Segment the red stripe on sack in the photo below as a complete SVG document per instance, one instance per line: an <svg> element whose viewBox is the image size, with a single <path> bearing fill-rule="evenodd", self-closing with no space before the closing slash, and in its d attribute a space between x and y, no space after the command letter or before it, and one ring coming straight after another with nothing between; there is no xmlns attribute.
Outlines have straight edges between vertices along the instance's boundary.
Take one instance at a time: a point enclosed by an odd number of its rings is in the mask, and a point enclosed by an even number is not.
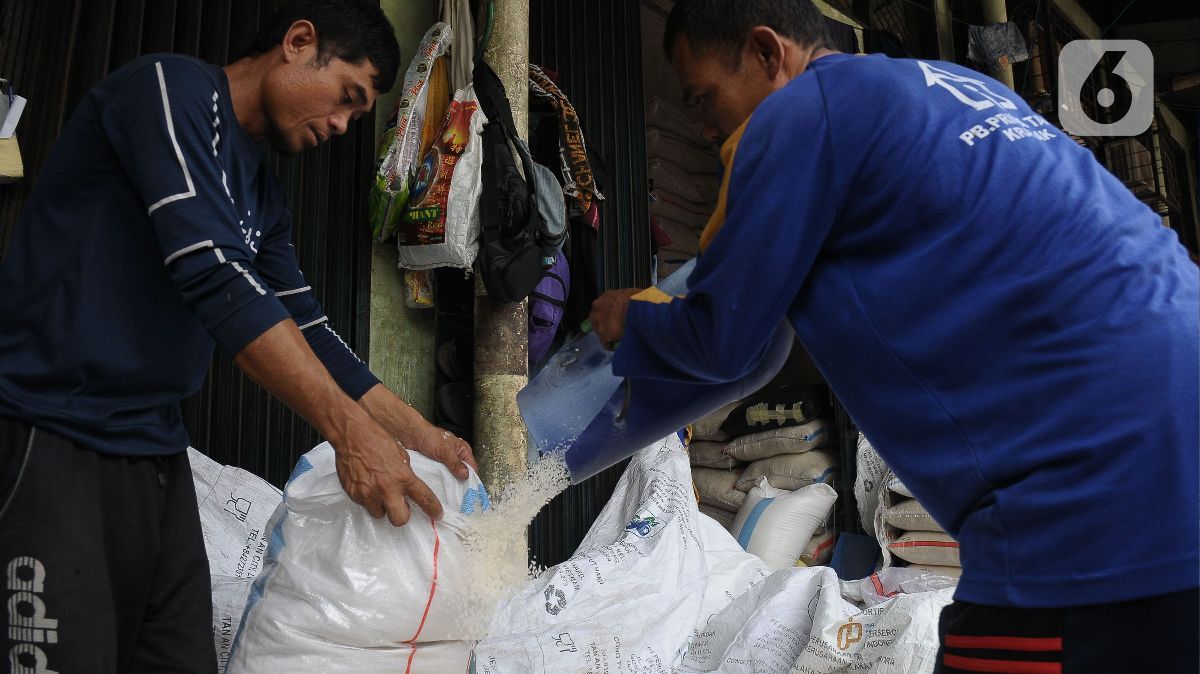
<svg viewBox="0 0 1200 674"><path fill-rule="evenodd" d="M964 657L951 654L943 654L943 663L946 667L974 672L985 672L1001 674L1062 674L1062 668L1061 663L1037 661L1006 661L990 659Z"/></svg>
<svg viewBox="0 0 1200 674"><path fill-rule="evenodd" d="M415 654L417 650L416 644L410 644L410 654L407 661L405 672L405 674L411 674L412 665L415 658Z"/></svg>
<svg viewBox="0 0 1200 674"><path fill-rule="evenodd" d="M435 542L433 552L433 570L429 596L421 619L416 631L412 638L403 642L412 646L404 674L411 674L411 669L416 650L415 642L423 629L429 613L436 593L438 577L438 562L440 547L440 539L437 529L436 521L431 521Z"/></svg>
<svg viewBox="0 0 1200 674"><path fill-rule="evenodd" d="M935 541L908 541L904 542L898 541L889 544L889 548L925 547L936 547L959 548L958 542Z"/></svg>
<svg viewBox="0 0 1200 674"><path fill-rule="evenodd" d="M836 538L832 538L817 546L814 550L812 557L816 558L828 548L836 543Z"/></svg>
<svg viewBox="0 0 1200 674"><path fill-rule="evenodd" d="M972 649L1006 650L1033 652L1061 651L1063 644L1061 637L1034 638L1030 637L985 636L946 635L944 639L946 647Z"/></svg>
<svg viewBox="0 0 1200 674"><path fill-rule="evenodd" d="M877 573L874 573L869 577L877 593L881 596L888 597L895 596L899 592L887 592L882 583Z"/></svg>

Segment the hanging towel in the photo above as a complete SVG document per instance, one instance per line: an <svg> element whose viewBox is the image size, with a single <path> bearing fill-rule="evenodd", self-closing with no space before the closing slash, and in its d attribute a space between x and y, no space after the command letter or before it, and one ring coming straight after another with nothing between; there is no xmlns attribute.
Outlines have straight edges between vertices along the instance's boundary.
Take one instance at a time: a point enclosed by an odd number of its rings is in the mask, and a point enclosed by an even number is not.
<svg viewBox="0 0 1200 674"><path fill-rule="evenodd" d="M561 162L561 171L564 182L563 191L573 199L579 213L587 213L594 200L603 200L603 196L597 189L588 155L579 117L570 101L538 65L529 64L530 94L550 105L558 114L559 138L559 150Z"/></svg>

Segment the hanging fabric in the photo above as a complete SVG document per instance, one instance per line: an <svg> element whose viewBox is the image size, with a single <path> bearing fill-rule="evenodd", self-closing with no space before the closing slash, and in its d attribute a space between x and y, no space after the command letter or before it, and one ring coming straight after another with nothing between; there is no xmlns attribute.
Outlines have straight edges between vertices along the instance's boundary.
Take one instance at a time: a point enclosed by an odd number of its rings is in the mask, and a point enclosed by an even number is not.
<svg viewBox="0 0 1200 674"><path fill-rule="evenodd" d="M471 83L474 58L475 54L474 50L475 36L469 0L441 0L441 10L442 21L450 26L454 34L454 41L450 53L450 86L453 91L461 90Z"/></svg>
<svg viewBox="0 0 1200 674"><path fill-rule="evenodd" d="M968 25L968 58L994 72L1014 63L1028 60L1029 56L1024 38L1014 22L1010 21L1006 23L991 24L983 26Z"/></svg>
<svg viewBox="0 0 1200 674"><path fill-rule="evenodd" d="M588 155L579 117L570 101L540 67L529 64L530 94L551 106L557 112L559 131L559 149L562 176L564 182L563 191L574 200L575 212L587 213L593 202L604 198L597 187Z"/></svg>

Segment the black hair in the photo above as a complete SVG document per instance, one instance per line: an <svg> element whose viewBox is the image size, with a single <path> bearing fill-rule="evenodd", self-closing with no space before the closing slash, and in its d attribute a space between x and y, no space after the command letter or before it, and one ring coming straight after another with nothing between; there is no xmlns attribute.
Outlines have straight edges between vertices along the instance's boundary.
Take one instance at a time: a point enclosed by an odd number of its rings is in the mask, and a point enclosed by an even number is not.
<svg viewBox="0 0 1200 674"><path fill-rule="evenodd" d="M317 64L324 66L332 56L356 65L368 59L378 72L373 79L373 87L380 93L388 92L394 83L399 69L400 51L392 26L378 4L360 0L290 0L262 26L242 57L252 57L269 52L281 44L288 30L296 21L307 20L316 28L318 49Z"/></svg>
<svg viewBox="0 0 1200 674"><path fill-rule="evenodd" d="M677 0L667 19L663 41L663 48L669 61L674 43L684 36L693 50L709 49L720 46L730 46L736 48L732 55L735 63L740 63L741 54L740 47L753 27L768 26L781 36L810 47L828 47L831 43L825 18L810 0Z"/></svg>

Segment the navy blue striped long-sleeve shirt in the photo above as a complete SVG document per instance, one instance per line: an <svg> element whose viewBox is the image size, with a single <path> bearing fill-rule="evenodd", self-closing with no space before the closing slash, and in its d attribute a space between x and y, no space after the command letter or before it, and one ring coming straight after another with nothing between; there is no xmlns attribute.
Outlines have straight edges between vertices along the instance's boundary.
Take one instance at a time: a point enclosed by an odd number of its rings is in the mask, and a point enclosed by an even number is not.
<svg viewBox="0 0 1200 674"><path fill-rule="evenodd" d="M216 342L231 357L277 322L293 318L322 362L347 394L356 399L379 382L333 331L301 273L291 242L291 216L280 185L264 161L264 152L243 132L233 112L227 79L220 68L189 57L159 54L141 57L113 72L84 97L52 150L22 214L0 273L0 415L28 422L100 452L135 455L166 454L184 450L189 441L181 422L180 401L201 387Z"/></svg>

